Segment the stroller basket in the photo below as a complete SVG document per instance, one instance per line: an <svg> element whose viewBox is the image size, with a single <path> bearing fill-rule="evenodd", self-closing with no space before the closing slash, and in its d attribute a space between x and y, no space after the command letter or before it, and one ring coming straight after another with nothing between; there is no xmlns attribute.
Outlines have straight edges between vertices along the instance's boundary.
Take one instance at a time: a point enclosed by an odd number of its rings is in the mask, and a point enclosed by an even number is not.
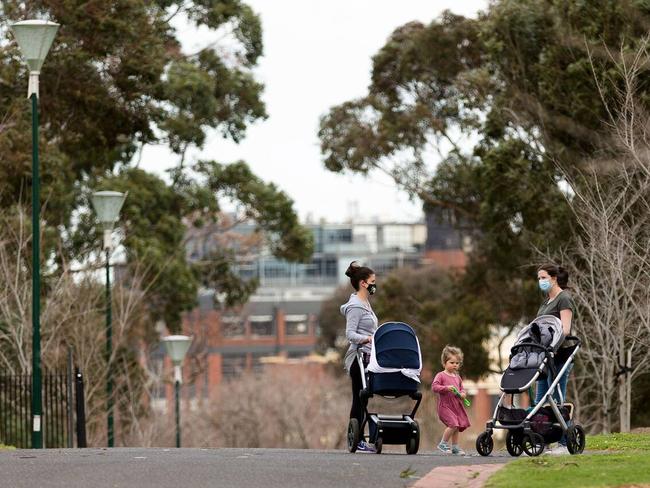
<svg viewBox="0 0 650 488"><path fill-rule="evenodd" d="M496 418L498 422L504 425L517 425L524 421L527 415L527 411L525 409L515 408L511 408L500 406L497 410L497 416Z"/></svg>
<svg viewBox="0 0 650 488"><path fill-rule="evenodd" d="M531 419L531 427L533 431L543 436L546 442L549 443L557 442L562 438L563 431L559 424L559 421L550 406L546 406L541 408ZM565 422L567 422L571 420L572 409L565 406L560 406L559 409Z"/></svg>

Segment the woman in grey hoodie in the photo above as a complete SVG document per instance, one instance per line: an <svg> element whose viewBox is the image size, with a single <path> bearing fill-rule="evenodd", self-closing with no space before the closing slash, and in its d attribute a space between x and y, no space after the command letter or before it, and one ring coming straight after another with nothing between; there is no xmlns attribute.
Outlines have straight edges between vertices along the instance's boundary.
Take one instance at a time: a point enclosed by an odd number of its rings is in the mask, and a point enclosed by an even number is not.
<svg viewBox="0 0 650 488"><path fill-rule="evenodd" d="M352 384L352 404L349 418L356 418L360 426L363 425L364 409L358 394L362 388L362 372L356 359L357 350L362 350L366 365L371 349L372 337L378 326L378 320L369 303L369 297L376 292L376 277L374 271L370 268L361 266L355 261L350 264L345 274L349 277L355 293L351 294L349 301L341 306L340 310L346 319L346 336L350 344L344 360L345 368L350 375ZM357 451L373 451L374 448L362 440L359 444Z"/></svg>

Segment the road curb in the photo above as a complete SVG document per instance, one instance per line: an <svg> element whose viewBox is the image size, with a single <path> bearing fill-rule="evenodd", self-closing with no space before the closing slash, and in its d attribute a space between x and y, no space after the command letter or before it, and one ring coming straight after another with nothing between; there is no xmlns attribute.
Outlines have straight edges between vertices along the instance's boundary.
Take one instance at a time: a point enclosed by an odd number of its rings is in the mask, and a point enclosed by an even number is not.
<svg viewBox="0 0 650 488"><path fill-rule="evenodd" d="M483 464L459 466L449 466L439 467L432 470L415 484L412 488L438 488L441 486L448 486L456 488L478 488L483 487L488 478L495 472L506 465L498 462L493 464Z"/></svg>

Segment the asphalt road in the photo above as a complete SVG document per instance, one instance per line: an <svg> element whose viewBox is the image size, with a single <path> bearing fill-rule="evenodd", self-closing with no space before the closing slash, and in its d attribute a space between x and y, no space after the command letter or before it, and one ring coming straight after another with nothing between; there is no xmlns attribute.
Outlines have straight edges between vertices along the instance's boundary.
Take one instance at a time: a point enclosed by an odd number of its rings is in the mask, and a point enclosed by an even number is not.
<svg viewBox="0 0 650 488"><path fill-rule="evenodd" d="M476 455L466 457L448 456L436 453L421 453L414 456L398 453L371 454L367 453L350 454L344 451L264 449L128 448L92 449L59 449L0 451L0 488L59 488L121 488L125 487L152 488L183 488L206 487L248 488L252 487L279 488L307 487L312 488L355 487L392 488L410 486L437 466L507 462L511 458L502 452L485 459ZM399 476L407 470L411 477Z"/></svg>

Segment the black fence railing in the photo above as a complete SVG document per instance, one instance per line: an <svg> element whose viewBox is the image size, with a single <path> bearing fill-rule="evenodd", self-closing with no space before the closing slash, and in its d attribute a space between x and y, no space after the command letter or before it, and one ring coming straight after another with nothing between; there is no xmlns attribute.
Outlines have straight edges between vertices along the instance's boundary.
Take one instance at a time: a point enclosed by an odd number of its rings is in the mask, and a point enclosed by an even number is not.
<svg viewBox="0 0 650 488"><path fill-rule="evenodd" d="M61 448L74 446L74 417L76 416L77 447L86 447L85 432L85 403L83 391L83 377L78 371L56 372L45 372L42 377L42 397L43 403L42 424L44 448ZM31 389L32 379L30 375L0 375L0 443L21 448L31 448L31 424L32 420L31 403Z"/></svg>
<svg viewBox="0 0 650 488"><path fill-rule="evenodd" d="M14 446L27 447L31 444L30 422L31 414L31 376L23 375L0 375L0 443Z"/></svg>

